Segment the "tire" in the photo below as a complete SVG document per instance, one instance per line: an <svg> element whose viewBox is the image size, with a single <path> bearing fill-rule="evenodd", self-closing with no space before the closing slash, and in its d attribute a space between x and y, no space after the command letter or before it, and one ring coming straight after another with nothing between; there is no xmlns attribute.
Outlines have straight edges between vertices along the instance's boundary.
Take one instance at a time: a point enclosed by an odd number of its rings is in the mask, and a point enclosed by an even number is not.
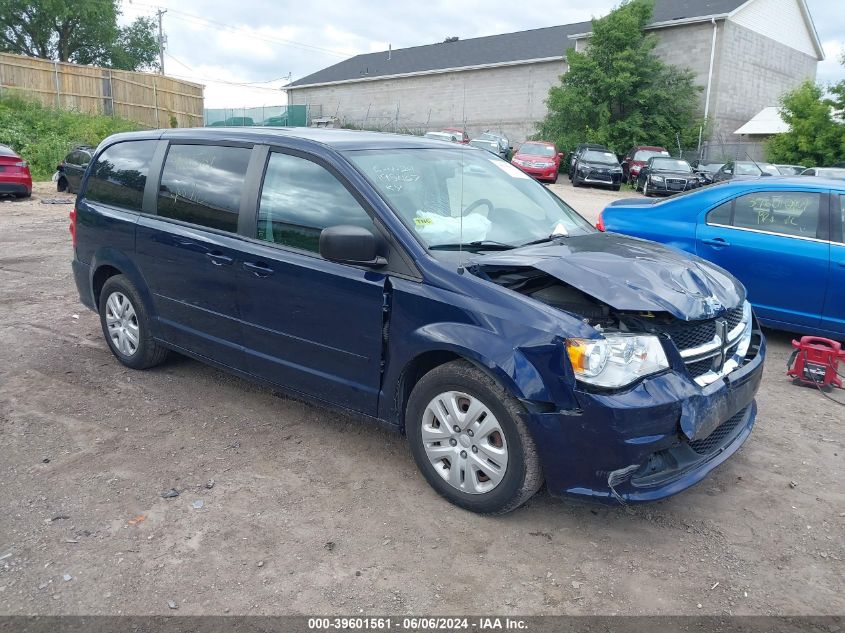
<svg viewBox="0 0 845 633"><path fill-rule="evenodd" d="M555 175L552 181L551 180L551 184L556 184L558 181L559 174L555 174Z"/></svg>
<svg viewBox="0 0 845 633"><path fill-rule="evenodd" d="M65 177L60 177L57 182L57 192L64 193L71 193L69 183Z"/></svg>
<svg viewBox="0 0 845 633"><path fill-rule="evenodd" d="M582 185L581 184L578 179L577 173L571 178L571 183L573 187L579 187Z"/></svg>
<svg viewBox="0 0 845 633"><path fill-rule="evenodd" d="M642 192L645 197L650 197L650 195L648 189L648 181L646 180L643 185Z"/></svg>
<svg viewBox="0 0 845 633"><path fill-rule="evenodd" d="M123 275L116 275L107 279L100 293L99 310L102 330L108 346L116 358L127 367L140 370L155 366L163 362L167 356L168 350L156 342L152 337L149 313L134 285ZM114 341L108 327L110 321L118 323L123 332L117 332L118 341ZM133 347L131 334L135 337L136 341Z"/></svg>
<svg viewBox="0 0 845 633"><path fill-rule="evenodd" d="M15 192L14 197L18 199L23 199L30 198L31 196L31 190L20 193L16 193Z"/></svg>
<svg viewBox="0 0 845 633"><path fill-rule="evenodd" d="M621 187L621 185L614 185L613 187L612 185L612 190L616 192L620 191Z"/></svg>
<svg viewBox="0 0 845 633"><path fill-rule="evenodd" d="M503 514L516 509L536 493L543 483L543 476L534 441L521 418L526 413L519 401L493 379L467 361L455 361L440 366L423 376L413 389L406 409L405 426L411 452L419 469L430 485L442 496L457 506L482 514ZM466 428L460 428L466 421L461 416L467 412L466 407L476 414ZM459 432L444 426L439 419L458 422ZM452 405L453 414L444 413L444 408L435 409L439 403L441 407ZM440 419L435 415L434 410L440 411ZM459 470L454 461L465 467ZM477 458L484 454L488 459ZM499 468L492 467L498 461Z"/></svg>

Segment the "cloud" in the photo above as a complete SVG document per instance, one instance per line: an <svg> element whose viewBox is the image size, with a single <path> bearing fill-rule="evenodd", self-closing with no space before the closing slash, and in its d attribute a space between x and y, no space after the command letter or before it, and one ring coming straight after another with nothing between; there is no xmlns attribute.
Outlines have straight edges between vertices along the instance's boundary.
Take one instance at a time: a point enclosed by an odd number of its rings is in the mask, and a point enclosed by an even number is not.
<svg viewBox="0 0 845 633"><path fill-rule="evenodd" d="M206 101L209 107L283 104L284 96L277 88L287 82L283 80L248 87L214 82L224 79L233 83L264 82L285 77L300 78L355 54L386 50L389 44L395 49L438 42L449 36L468 38L588 20L605 13L619 2L612 0L599 0L589 3L522 4L515 10L513 0L430 0L424 3L374 3L369 0L300 3L287 0L244 0L234 4L229 0L205 0L201 5L183 0L157 0L158 4L169 11L164 16L168 56L165 60L166 71L206 84ZM841 10L841 0L807 0L829 59L819 65L818 80L835 81L845 78L845 70L838 62L837 52L845 32L845 15ZM124 22L140 15L153 15L155 9L150 0L123 0Z"/></svg>

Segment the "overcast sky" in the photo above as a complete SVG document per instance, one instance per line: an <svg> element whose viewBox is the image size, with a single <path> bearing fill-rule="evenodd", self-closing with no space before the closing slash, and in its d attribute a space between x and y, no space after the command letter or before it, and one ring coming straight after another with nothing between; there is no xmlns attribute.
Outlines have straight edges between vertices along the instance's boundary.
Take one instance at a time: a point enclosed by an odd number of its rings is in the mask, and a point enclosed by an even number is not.
<svg viewBox="0 0 845 633"><path fill-rule="evenodd" d="M157 6L168 10L163 19L167 39L166 74L205 84L205 105L210 108L284 104L284 94L277 89L291 79L297 79L356 54L384 50L390 45L400 48L438 42L449 36L468 38L588 20L603 14L619 2L615 0L593 0L590 4L565 0L549 3L515 3L511 0L432 0L409 3L376 3L371 0L346 0L342 2L271 0L205 0L201 3L184 0L122 0L123 22L141 15L154 16ZM807 0L827 57L818 67L818 81L829 82L845 79L845 69L838 62L845 43L845 14L842 10L843 0Z"/></svg>

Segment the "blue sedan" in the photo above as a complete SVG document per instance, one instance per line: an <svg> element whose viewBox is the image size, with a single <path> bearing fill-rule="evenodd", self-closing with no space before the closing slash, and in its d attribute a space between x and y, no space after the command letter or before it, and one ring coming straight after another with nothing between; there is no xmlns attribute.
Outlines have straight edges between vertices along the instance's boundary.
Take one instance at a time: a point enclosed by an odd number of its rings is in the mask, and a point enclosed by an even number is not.
<svg viewBox="0 0 845 633"><path fill-rule="evenodd" d="M693 253L728 270L743 282L760 321L769 327L845 340L845 182L815 178L766 178L752 181L731 181L662 201L622 200L613 203L602 211L597 226L600 230L612 231L659 242Z"/></svg>

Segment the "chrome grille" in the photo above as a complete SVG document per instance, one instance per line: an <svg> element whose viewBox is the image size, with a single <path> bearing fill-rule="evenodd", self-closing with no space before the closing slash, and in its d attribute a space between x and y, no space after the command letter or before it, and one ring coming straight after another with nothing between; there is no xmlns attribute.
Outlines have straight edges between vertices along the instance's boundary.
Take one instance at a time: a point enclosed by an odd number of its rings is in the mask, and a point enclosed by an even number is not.
<svg viewBox="0 0 845 633"><path fill-rule="evenodd" d="M750 306L747 302L729 311L719 318L700 323L694 331L695 336L690 336L690 330L686 331L686 339L680 337L672 338L680 352L689 373L699 385L704 386L713 382L741 365L750 341L752 315ZM703 343L699 340L712 332L712 338Z"/></svg>

